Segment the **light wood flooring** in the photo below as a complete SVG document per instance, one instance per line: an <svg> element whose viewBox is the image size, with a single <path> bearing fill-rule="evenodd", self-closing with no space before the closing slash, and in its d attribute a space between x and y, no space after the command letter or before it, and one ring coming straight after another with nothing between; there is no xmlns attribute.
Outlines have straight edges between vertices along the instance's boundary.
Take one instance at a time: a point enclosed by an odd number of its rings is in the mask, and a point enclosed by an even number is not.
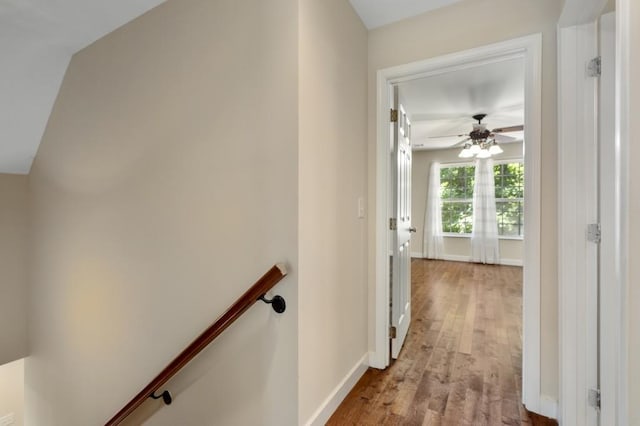
<svg viewBox="0 0 640 426"><path fill-rule="evenodd" d="M522 268L442 261L414 259L412 263L412 321L406 341L398 359L386 370L369 369L332 416L326 425L557 425L555 421L528 413L521 404Z"/></svg>

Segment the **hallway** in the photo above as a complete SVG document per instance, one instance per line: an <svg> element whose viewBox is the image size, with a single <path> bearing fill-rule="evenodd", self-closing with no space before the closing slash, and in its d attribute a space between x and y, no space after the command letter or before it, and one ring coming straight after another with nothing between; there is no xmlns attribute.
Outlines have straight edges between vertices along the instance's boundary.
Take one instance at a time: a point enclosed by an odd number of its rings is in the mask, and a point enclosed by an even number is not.
<svg viewBox="0 0 640 426"><path fill-rule="evenodd" d="M330 419L327 425L555 425L554 421L528 413L519 402L521 398L522 267L481 265L470 263L412 259L412 323L403 349L398 359L384 371L369 369Z"/></svg>

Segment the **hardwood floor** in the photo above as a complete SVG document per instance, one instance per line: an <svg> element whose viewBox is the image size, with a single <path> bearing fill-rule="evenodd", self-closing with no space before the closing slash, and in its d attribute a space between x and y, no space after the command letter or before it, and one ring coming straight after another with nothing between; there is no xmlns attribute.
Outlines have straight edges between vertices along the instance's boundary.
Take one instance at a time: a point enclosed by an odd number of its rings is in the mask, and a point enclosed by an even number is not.
<svg viewBox="0 0 640 426"><path fill-rule="evenodd" d="M412 263L412 321L404 347L398 359L386 370L369 369L329 420L328 425L557 425L555 421L528 413L521 404L522 268L454 262L414 259Z"/></svg>

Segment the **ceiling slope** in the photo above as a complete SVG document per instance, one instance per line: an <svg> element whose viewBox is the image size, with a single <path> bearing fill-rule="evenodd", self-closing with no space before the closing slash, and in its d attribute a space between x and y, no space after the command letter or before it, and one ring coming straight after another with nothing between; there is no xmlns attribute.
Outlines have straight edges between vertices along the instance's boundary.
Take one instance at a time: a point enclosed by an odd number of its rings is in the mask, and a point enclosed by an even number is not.
<svg viewBox="0 0 640 426"><path fill-rule="evenodd" d="M95 41L165 1L157 0L0 0L0 55L3 65L0 69L0 160L0 173L28 174L36 153L63 78L72 55ZM367 27L374 28L454 3L460 0L349 0Z"/></svg>
<svg viewBox="0 0 640 426"><path fill-rule="evenodd" d="M458 2L459 0L349 0L367 28L371 29L392 23Z"/></svg>
<svg viewBox="0 0 640 426"><path fill-rule="evenodd" d="M29 172L61 83L72 55L78 51L159 4L165 0L0 0L0 55L2 62L0 69L0 155L0 173L25 174Z"/></svg>

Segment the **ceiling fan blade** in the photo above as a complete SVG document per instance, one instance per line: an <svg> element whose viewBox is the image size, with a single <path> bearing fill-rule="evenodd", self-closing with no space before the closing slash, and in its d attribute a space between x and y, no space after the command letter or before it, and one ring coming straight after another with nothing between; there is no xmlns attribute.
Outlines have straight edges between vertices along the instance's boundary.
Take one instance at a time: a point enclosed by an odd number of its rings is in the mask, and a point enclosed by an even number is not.
<svg viewBox="0 0 640 426"><path fill-rule="evenodd" d="M518 126L514 126L498 128L492 130L493 133L502 133L519 131L523 131L524 129L524 125L516 125Z"/></svg>
<svg viewBox="0 0 640 426"><path fill-rule="evenodd" d="M502 134L492 134L492 137L499 143L507 143L517 141L521 139L515 137L509 136Z"/></svg>
<svg viewBox="0 0 640 426"><path fill-rule="evenodd" d="M467 142L471 140L471 138L465 138L465 139L451 146L451 148L455 148L459 146L461 146Z"/></svg>
<svg viewBox="0 0 640 426"><path fill-rule="evenodd" d="M459 137L465 137L468 135L466 134L459 134L455 135L449 135L433 136L429 136L428 139L446 138Z"/></svg>

